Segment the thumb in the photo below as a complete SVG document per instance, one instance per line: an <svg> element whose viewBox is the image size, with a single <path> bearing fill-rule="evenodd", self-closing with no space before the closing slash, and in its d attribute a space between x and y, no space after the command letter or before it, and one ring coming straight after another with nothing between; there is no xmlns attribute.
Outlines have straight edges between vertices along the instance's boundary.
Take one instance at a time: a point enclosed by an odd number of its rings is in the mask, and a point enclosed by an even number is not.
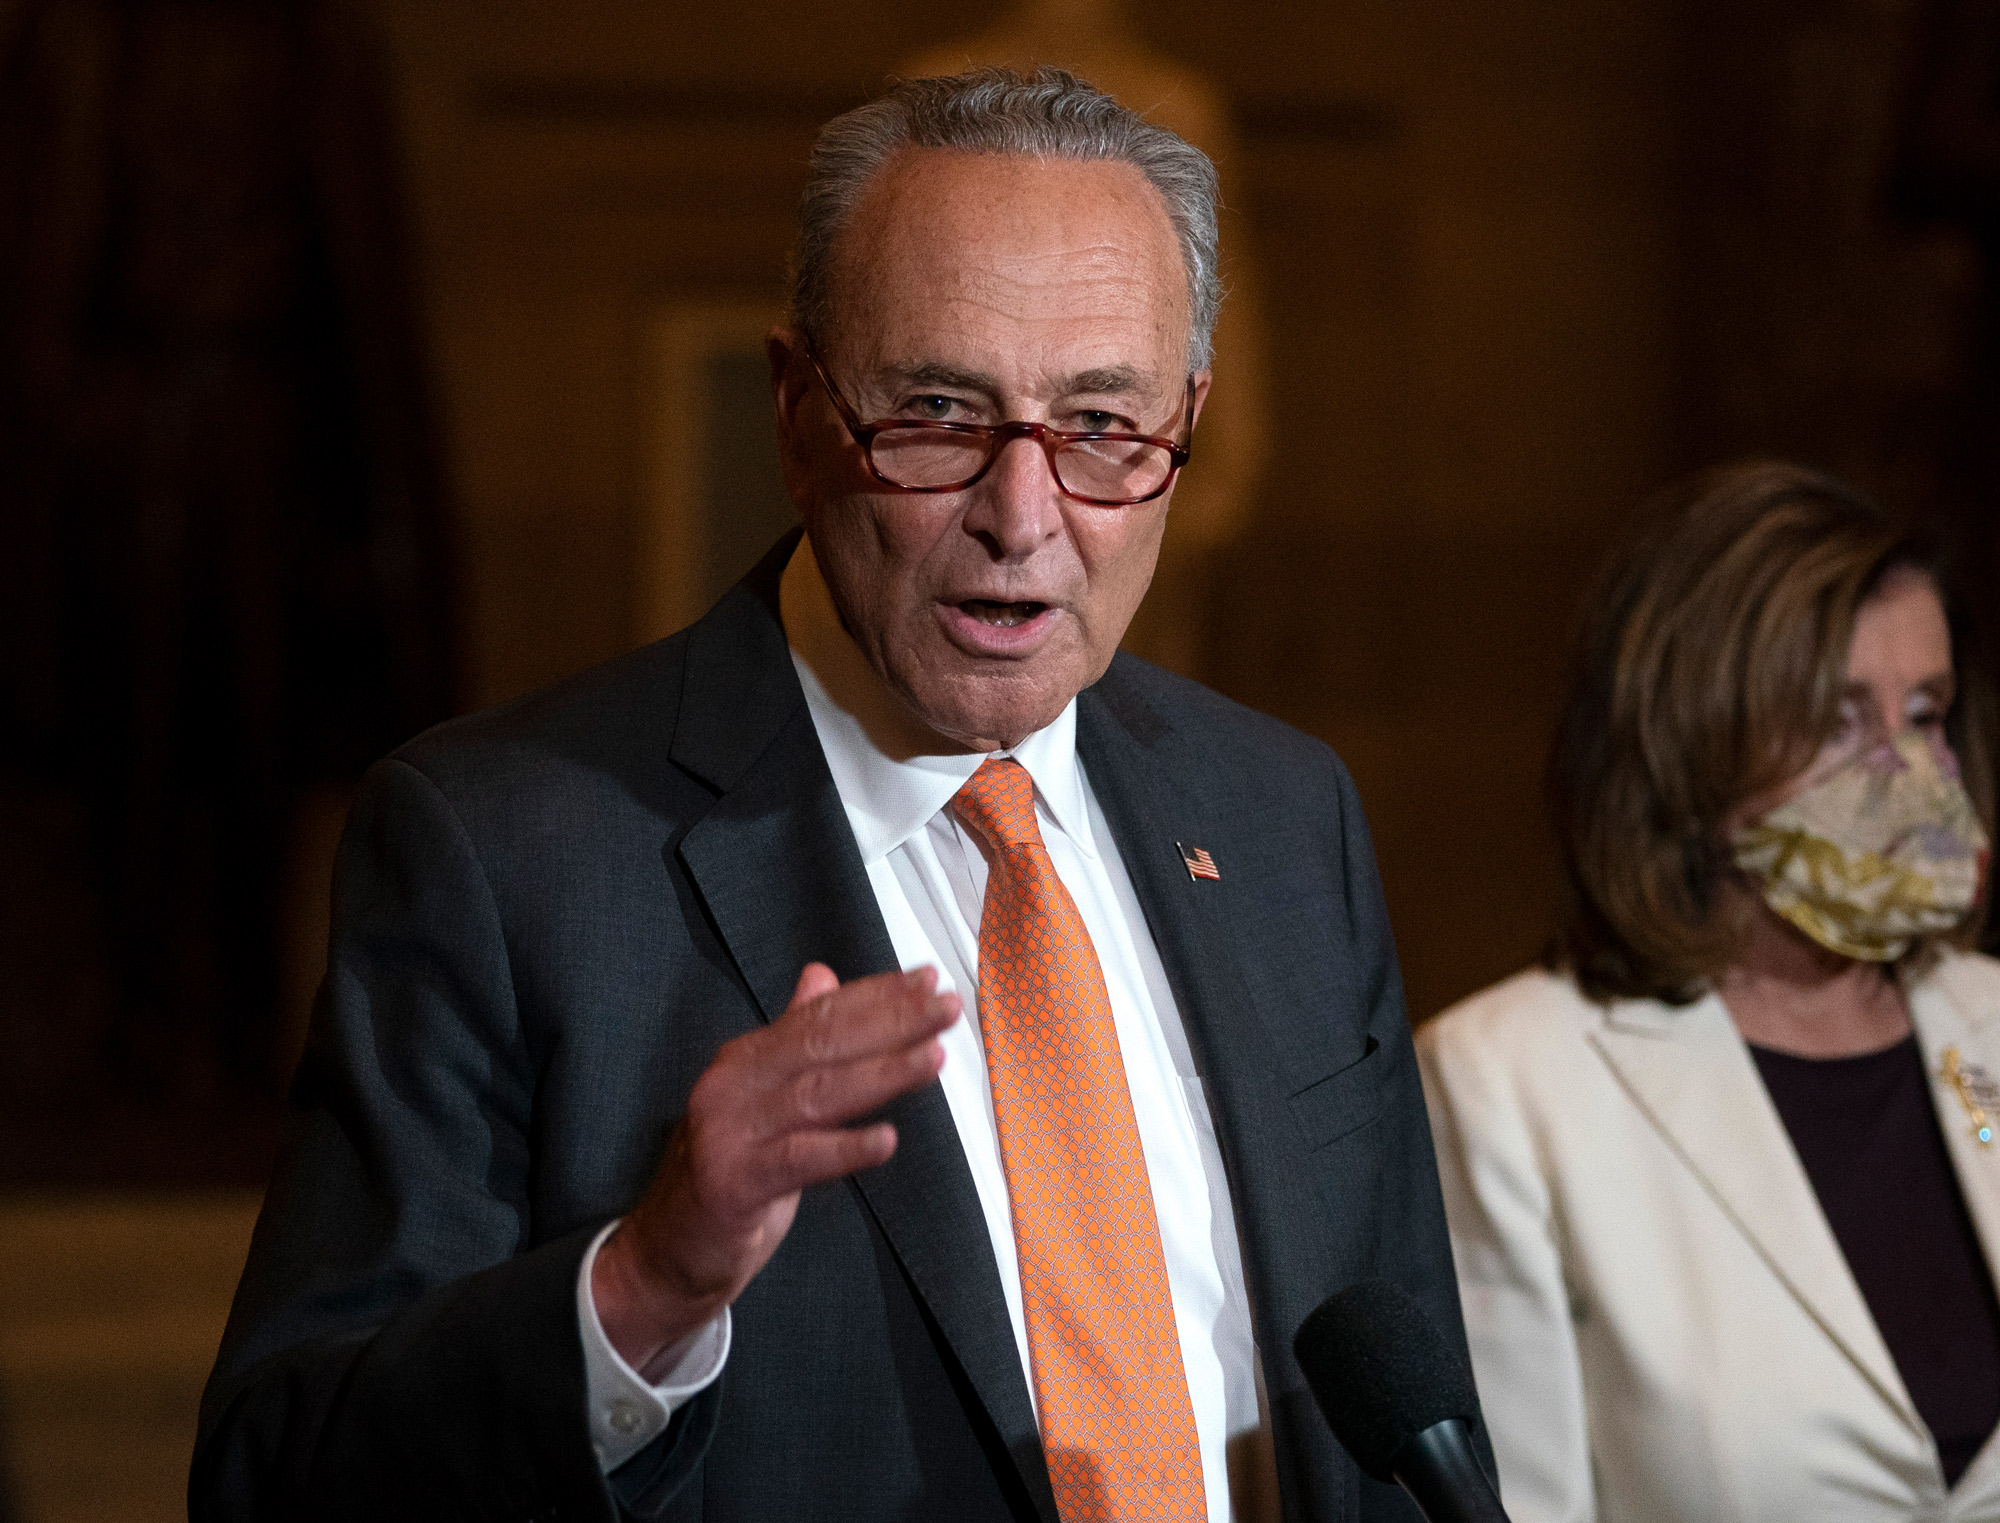
<svg viewBox="0 0 2000 1523"><path fill-rule="evenodd" d="M840 982L829 966L820 962L812 962L803 969L790 1003L793 1008L833 992L839 988Z"/></svg>

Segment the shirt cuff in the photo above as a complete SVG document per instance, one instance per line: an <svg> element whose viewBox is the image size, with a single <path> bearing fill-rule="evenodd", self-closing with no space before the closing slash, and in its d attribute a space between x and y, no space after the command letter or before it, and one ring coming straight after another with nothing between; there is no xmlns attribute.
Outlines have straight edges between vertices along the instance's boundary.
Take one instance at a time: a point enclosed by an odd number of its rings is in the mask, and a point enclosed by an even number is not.
<svg viewBox="0 0 2000 1523"><path fill-rule="evenodd" d="M721 1374L732 1343L732 1318L728 1307L668 1352L665 1379L651 1385L620 1355L602 1328L591 1290L592 1272L599 1249L619 1223L614 1220L597 1235L583 1257L577 1283L577 1314L583 1352L592 1443L602 1472L608 1475L666 1430L675 1411L701 1392Z"/></svg>

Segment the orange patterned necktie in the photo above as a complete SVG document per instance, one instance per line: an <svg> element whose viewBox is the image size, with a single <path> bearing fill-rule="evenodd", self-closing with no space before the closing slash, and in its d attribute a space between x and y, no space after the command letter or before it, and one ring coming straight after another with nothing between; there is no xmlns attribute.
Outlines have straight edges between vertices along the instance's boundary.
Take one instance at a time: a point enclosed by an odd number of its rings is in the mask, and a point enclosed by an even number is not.
<svg viewBox="0 0 2000 1523"><path fill-rule="evenodd" d="M1032 778L1014 759L988 759L953 799L958 818L989 847L990 867L979 931L978 1008L1010 1200L1040 1427L1054 1493L1063 1522L1150 1520L1196 1523L1207 1516L1199 1442L1189 1399L1155 1211L1110 1004L1098 959L1073 900L1057 876L1035 821Z"/></svg>

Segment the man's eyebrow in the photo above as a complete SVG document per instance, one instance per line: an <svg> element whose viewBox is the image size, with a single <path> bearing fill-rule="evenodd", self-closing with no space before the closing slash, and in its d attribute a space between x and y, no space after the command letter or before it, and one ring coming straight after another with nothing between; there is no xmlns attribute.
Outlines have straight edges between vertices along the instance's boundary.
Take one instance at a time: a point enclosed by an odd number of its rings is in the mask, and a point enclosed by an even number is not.
<svg viewBox="0 0 2000 1523"><path fill-rule="evenodd" d="M998 391L998 381L989 373L970 370L937 361L891 363L883 367L882 375L907 385L936 387L992 394ZM1068 377L1058 388L1060 395L1104 394L1121 395L1146 389L1151 377L1132 366L1118 365L1087 370Z"/></svg>
<svg viewBox="0 0 2000 1523"><path fill-rule="evenodd" d="M997 389L997 383L990 374L968 370L935 361L891 363L883 368L882 375L913 386L935 386L959 390L991 393Z"/></svg>
<svg viewBox="0 0 2000 1523"><path fill-rule="evenodd" d="M1066 395L1089 394L1103 394L1120 395L1146 389L1150 378L1133 367L1121 365L1088 370L1071 377L1062 389Z"/></svg>

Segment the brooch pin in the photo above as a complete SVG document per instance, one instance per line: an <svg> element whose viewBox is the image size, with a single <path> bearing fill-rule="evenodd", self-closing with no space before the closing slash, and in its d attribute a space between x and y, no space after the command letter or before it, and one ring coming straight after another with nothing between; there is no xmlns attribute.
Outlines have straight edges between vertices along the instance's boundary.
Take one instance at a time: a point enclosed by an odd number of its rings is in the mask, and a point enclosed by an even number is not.
<svg viewBox="0 0 2000 1523"><path fill-rule="evenodd" d="M1191 880L1202 879L1219 882L1220 873L1210 853L1204 849L1175 842Z"/></svg>
<svg viewBox="0 0 2000 1523"><path fill-rule="evenodd" d="M1941 1060L1940 1077L1953 1088L1970 1121L1972 1134L1982 1147L1991 1147L1994 1137L1994 1125L1989 1112L2000 1109L2000 1087L1981 1065L1961 1061L1956 1046L1944 1048Z"/></svg>

